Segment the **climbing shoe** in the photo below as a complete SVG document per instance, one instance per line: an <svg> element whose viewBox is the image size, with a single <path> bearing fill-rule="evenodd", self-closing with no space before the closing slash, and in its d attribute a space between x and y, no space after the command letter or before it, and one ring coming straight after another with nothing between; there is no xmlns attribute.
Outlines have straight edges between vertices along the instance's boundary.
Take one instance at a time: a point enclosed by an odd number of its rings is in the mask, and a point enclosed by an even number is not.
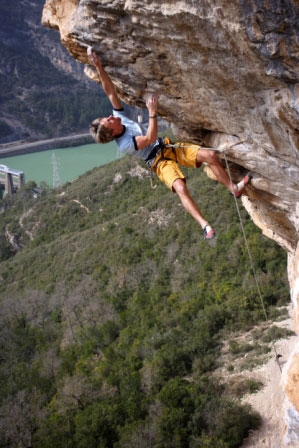
<svg viewBox="0 0 299 448"><path fill-rule="evenodd" d="M252 178L252 177L249 172L237 185L238 189L233 195L237 198L240 198L244 192L245 188L250 182Z"/></svg>
<svg viewBox="0 0 299 448"><path fill-rule="evenodd" d="M211 240L215 237L215 233L211 226L210 225L206 225L203 230L204 238L206 240Z"/></svg>

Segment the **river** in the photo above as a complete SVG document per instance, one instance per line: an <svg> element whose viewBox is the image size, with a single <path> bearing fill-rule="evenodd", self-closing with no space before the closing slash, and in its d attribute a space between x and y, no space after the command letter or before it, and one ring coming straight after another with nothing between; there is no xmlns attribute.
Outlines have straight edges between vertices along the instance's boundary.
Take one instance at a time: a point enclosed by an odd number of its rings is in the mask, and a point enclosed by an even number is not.
<svg viewBox="0 0 299 448"><path fill-rule="evenodd" d="M0 165L5 165L10 168L24 172L25 176L25 182L32 180L39 184L43 181L50 186L58 186L70 181L89 170L95 167L100 166L115 160L119 157L117 147L115 141L104 145L94 144L50 150L8 157L0 158Z"/></svg>

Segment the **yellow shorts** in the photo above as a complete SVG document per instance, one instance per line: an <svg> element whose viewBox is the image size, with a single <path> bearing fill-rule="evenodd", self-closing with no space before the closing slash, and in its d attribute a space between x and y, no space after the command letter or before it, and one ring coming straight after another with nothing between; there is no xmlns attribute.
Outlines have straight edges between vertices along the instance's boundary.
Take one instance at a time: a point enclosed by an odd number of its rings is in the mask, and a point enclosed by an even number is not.
<svg viewBox="0 0 299 448"><path fill-rule="evenodd" d="M185 177L181 170L180 171L179 165L187 167L191 167L198 168L201 164L196 164L196 159L197 153L201 147L199 145L184 143L177 143L175 148L164 148L164 158L160 153L155 159L153 165L153 169L161 181L166 184L169 189L173 190L172 187L175 180L179 178L185 181Z"/></svg>

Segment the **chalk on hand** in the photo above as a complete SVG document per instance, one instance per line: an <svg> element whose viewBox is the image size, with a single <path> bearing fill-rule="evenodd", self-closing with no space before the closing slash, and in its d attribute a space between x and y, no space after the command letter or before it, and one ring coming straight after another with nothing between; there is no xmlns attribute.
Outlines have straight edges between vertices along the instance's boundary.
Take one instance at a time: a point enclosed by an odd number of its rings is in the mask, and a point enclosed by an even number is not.
<svg viewBox="0 0 299 448"><path fill-rule="evenodd" d="M90 56L92 55L92 52L93 50L91 46L88 46L87 49L87 55Z"/></svg>

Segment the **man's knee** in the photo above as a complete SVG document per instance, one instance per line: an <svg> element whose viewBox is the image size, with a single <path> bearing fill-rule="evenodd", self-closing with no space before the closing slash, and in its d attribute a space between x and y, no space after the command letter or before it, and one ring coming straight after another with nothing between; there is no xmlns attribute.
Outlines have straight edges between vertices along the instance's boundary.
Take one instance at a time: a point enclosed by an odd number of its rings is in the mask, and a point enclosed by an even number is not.
<svg viewBox="0 0 299 448"><path fill-rule="evenodd" d="M214 165L219 163L218 157L216 153L213 151L208 151L207 162L210 165Z"/></svg>
<svg viewBox="0 0 299 448"><path fill-rule="evenodd" d="M218 157L216 153L217 152L212 151L208 151L210 152L210 156L211 160L210 164L218 163L219 161Z"/></svg>
<svg viewBox="0 0 299 448"><path fill-rule="evenodd" d="M186 194L188 190L187 191L186 181L185 179L179 178L175 180L172 186L172 188L173 192L177 193L179 196L184 195Z"/></svg>
<svg viewBox="0 0 299 448"><path fill-rule="evenodd" d="M217 155L214 151L208 150L200 150L198 151L197 160L197 164L201 162L203 162L214 165L212 164L218 163L218 159Z"/></svg>

